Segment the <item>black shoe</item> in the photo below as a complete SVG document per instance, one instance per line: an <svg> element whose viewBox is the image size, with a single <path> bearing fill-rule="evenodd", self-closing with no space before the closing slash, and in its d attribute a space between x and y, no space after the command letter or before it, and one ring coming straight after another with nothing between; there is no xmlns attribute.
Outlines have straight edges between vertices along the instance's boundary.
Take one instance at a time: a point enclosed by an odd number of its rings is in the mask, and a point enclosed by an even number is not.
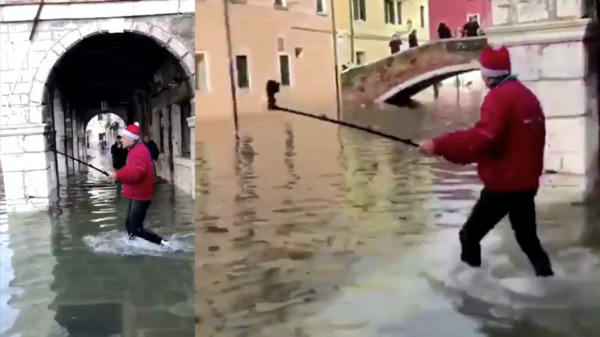
<svg viewBox="0 0 600 337"><path fill-rule="evenodd" d="M536 276L539 277L553 277L554 275L552 269L542 269L544 270L536 271Z"/></svg>
<svg viewBox="0 0 600 337"><path fill-rule="evenodd" d="M462 261L472 267L475 268L481 267L481 259L473 258L472 257L470 258L465 255L466 254L461 254L461 261Z"/></svg>

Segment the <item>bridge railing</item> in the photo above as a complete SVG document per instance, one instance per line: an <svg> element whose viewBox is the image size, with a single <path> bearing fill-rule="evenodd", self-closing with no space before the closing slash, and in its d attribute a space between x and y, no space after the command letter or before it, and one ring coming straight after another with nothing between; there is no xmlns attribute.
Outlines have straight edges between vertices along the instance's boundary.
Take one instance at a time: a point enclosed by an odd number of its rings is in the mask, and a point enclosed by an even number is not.
<svg viewBox="0 0 600 337"><path fill-rule="evenodd" d="M419 53L426 49L435 48L445 49L448 52L476 52L481 50L487 46L487 36L478 36L476 37L454 38L446 39L432 40L415 48L406 49L402 51L371 62L349 68L341 72L342 76L355 71L360 72L360 70L378 63L389 62L389 60L402 56L409 56L412 54Z"/></svg>

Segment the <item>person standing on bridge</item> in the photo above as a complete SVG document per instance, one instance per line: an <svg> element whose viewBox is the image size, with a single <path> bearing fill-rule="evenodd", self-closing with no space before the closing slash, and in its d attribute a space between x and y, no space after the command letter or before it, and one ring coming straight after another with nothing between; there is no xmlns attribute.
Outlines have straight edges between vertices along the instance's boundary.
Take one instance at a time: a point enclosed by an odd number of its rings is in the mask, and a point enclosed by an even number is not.
<svg viewBox="0 0 600 337"><path fill-rule="evenodd" d="M409 48L413 48L418 47L418 44L417 31L413 29L409 35L408 40L409 44Z"/></svg>
<svg viewBox="0 0 600 337"><path fill-rule="evenodd" d="M425 140L418 145L422 153L440 155L453 163L464 164L477 163L479 176L484 186L479 199L475 205L470 216L460 231L459 236L462 249L461 260L473 267L479 267L481 263L481 251L480 242L497 223L508 214L517 242L530 261L538 277L554 276L551 263L538 238L534 199L537 193L543 168L545 139L545 117L540 103L536 96L511 74L511 64L508 50L504 47L497 49L488 47L480 54L481 72L483 80L490 90L484 99L479 122L470 129L446 134L432 140Z"/></svg>
<svg viewBox="0 0 600 337"><path fill-rule="evenodd" d="M113 173L109 176L109 180L122 182L123 186L122 188L124 198L129 199L129 205L125 224L130 240L139 237L156 244L165 246L171 248L168 242L158 235L144 227L143 223L145 219L147 211L151 203L153 195L153 180L152 159L148 148L140 142L139 122L126 127L122 133L122 143L124 148L128 149L127 161L123 168Z"/></svg>
<svg viewBox="0 0 600 337"><path fill-rule="evenodd" d="M400 52L402 43L401 37L399 33L395 33L391 38L390 42L389 43L390 51L392 55L396 53Z"/></svg>

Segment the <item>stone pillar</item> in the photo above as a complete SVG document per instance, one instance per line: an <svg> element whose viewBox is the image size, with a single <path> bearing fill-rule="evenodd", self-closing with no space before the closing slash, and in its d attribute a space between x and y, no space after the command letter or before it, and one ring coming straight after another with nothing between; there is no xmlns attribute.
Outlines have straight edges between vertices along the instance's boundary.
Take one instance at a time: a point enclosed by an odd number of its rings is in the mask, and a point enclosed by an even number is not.
<svg viewBox="0 0 600 337"><path fill-rule="evenodd" d="M30 124L2 125L0 136L0 159L3 164L5 193L9 213L48 210L53 185L51 183L51 170L50 166L52 153L48 149L46 134L50 129L48 125L42 123ZM11 107L1 107L5 110Z"/></svg>
<svg viewBox="0 0 600 337"><path fill-rule="evenodd" d="M533 1L526 2L511 0L492 0L493 26L486 30L489 45L506 45L510 52L513 73L538 96L546 114L547 141L545 155L545 169L570 175L571 197L576 200L582 200L590 191L595 179L597 170L596 160L598 148L598 127L596 106L584 80L587 68L586 51L583 40L586 28L590 23L589 19L580 19L585 12L580 0L561 1L557 0ZM573 180L573 175L579 178Z"/></svg>
<svg viewBox="0 0 600 337"><path fill-rule="evenodd" d="M191 155L190 155L192 162L192 171L191 169L192 177L192 189L191 191L192 197L195 201L195 157L196 159L195 150L195 116L191 116L193 117L187 118L187 122L190 129L190 136L191 134L190 141L191 142L190 147Z"/></svg>

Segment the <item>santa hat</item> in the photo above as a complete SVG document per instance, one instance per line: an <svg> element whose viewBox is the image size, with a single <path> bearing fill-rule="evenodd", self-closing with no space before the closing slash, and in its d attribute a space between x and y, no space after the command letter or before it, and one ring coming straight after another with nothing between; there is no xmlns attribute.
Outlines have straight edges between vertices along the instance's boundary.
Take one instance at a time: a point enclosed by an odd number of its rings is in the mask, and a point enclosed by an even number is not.
<svg viewBox="0 0 600 337"><path fill-rule="evenodd" d="M140 132L139 131L139 123L137 122L134 123L129 125L123 130L122 135L128 136L129 137L135 140L138 140Z"/></svg>
<svg viewBox="0 0 600 337"><path fill-rule="evenodd" d="M509 75L511 72L511 68L510 55L508 49L504 46L499 47L487 47L480 53L481 74L487 77L497 77L505 75Z"/></svg>

